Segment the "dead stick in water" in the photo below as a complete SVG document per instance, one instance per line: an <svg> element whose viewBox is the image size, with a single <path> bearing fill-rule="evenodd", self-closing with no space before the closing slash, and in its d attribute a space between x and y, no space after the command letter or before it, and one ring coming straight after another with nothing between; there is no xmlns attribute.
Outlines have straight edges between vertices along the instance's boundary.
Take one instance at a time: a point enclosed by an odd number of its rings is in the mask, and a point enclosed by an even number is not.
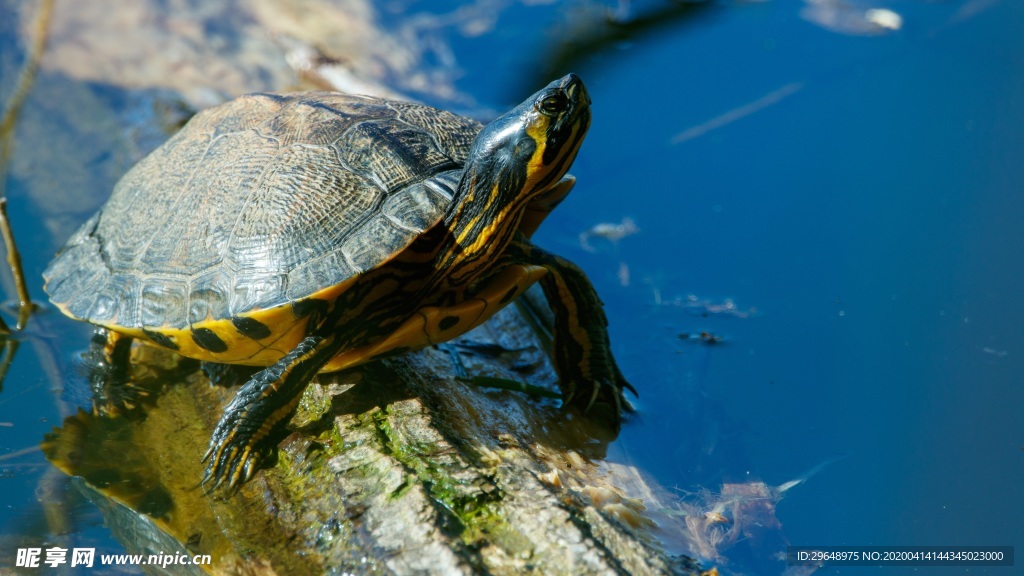
<svg viewBox="0 0 1024 576"><path fill-rule="evenodd" d="M36 32L34 41L15 88L0 119L0 232L3 236L19 302L18 322L15 328L20 330L24 327L33 307L22 270L21 260L6 213L6 184L7 168L11 152L14 129L16 120L34 81L49 34L49 24L53 6L53 0L43 0L36 22ZM10 328L0 318L0 333L11 333Z"/></svg>
<svg viewBox="0 0 1024 576"><path fill-rule="evenodd" d="M6 207L7 203L6 198L0 196L0 234L2 234L7 252L7 259L15 285L19 302L18 322L16 326L19 330L23 328L33 307L24 277L21 259L7 215Z"/></svg>

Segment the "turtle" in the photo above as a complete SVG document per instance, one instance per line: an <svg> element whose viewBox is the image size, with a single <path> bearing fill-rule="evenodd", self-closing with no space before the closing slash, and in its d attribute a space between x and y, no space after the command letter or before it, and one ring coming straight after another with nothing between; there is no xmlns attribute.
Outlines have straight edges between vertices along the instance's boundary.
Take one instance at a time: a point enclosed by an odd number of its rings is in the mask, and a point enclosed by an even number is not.
<svg viewBox="0 0 1024 576"><path fill-rule="evenodd" d="M611 428L618 430L627 388L635 394L613 357L603 305L583 270L529 241L538 226L575 186L569 171L591 122L591 98L580 77L570 74L552 82L488 124L417 103L332 92L252 93L196 114L179 132L130 169L115 186L109 200L72 235L43 273L49 300L66 315L95 325L94 347L100 347L107 367L125 366L133 339L170 349L190 359L258 368L224 409L205 455L204 486L234 488L251 479L272 451L269 439L288 421L313 376L451 340L471 330L539 281L554 315L553 359L564 406L593 411ZM106 373L126 379L126 368Z"/></svg>

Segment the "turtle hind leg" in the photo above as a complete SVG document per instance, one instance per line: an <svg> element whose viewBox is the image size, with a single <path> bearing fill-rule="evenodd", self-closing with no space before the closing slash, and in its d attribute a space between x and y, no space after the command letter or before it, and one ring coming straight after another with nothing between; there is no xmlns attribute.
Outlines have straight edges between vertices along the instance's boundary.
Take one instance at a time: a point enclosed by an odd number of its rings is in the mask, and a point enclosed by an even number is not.
<svg viewBox="0 0 1024 576"><path fill-rule="evenodd" d="M134 412L146 398L150 396L150 392L134 383L131 378L130 361L132 338L98 326L92 337L89 348L85 355L87 365L89 384L93 394L94 411L98 414L106 416L114 416L128 414Z"/></svg>
<svg viewBox="0 0 1024 576"><path fill-rule="evenodd" d="M304 390L314 376L341 349L340 340L333 335L325 336L308 336L279 362L256 373L246 384L241 387L226 408L212 435L209 448L203 458L207 465L201 484L210 492L221 487L234 490L252 478L274 449L286 424L295 410Z"/></svg>
<svg viewBox="0 0 1024 576"><path fill-rule="evenodd" d="M622 412L632 408L624 396L624 390L629 390L635 395L636 391L623 376L612 354L603 305L585 273L570 261L545 251L519 238L510 245L507 255L517 262L545 267L547 273L540 282L554 315L554 362L565 406L577 408L584 414L604 421L617 430Z"/></svg>

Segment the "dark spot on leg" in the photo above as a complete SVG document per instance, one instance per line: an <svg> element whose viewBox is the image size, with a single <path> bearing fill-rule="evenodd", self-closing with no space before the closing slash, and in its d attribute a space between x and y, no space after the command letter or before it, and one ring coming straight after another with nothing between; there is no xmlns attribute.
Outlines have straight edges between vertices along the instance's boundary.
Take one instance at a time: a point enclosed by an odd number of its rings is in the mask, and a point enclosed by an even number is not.
<svg viewBox="0 0 1024 576"><path fill-rule="evenodd" d="M442 331L448 330L459 324L460 318L456 316L448 316L442 319L441 319L438 325Z"/></svg>
<svg viewBox="0 0 1024 576"><path fill-rule="evenodd" d="M254 340L260 340L271 335L271 331L268 326L252 318L244 317L232 317L231 322L241 334Z"/></svg>
<svg viewBox="0 0 1024 576"><path fill-rule="evenodd" d="M209 329L205 328L200 328L192 330L192 336L195 343L200 347L209 351L217 353L223 352L229 349L227 345L216 333Z"/></svg>
<svg viewBox="0 0 1024 576"><path fill-rule="evenodd" d="M502 306L508 303L514 298L517 293L517 287L513 285L505 295L503 295L499 302Z"/></svg>
<svg viewBox="0 0 1024 576"><path fill-rule="evenodd" d="M167 335L159 332L143 329L145 336L154 343L158 345L175 351L179 351L179 346Z"/></svg>

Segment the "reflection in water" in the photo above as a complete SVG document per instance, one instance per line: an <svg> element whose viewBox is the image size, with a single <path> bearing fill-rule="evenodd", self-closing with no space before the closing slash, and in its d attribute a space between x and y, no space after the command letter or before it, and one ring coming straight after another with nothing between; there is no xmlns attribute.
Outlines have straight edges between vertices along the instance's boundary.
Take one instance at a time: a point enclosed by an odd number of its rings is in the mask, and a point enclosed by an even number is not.
<svg viewBox="0 0 1024 576"><path fill-rule="evenodd" d="M150 392L136 409L116 416L78 410L47 435L41 445L42 453L57 469L74 478L72 486L101 509L106 525L129 553L147 555L165 554L210 555L218 568L226 571L259 568L239 551L248 548L273 556L276 533L272 522L252 522L250 516L242 516L224 500L209 498L196 485L201 473L198 457L209 434L203 412L212 399L201 395L208 390L193 363L150 345L133 348L133 380ZM274 556L281 573L313 573L307 559ZM253 506L247 497L239 496L229 502L236 507ZM183 571L183 567L177 566L157 574L203 573Z"/></svg>
<svg viewBox="0 0 1024 576"><path fill-rule="evenodd" d="M0 335L0 339L3 343L3 348L0 354L0 392L3 392L3 383L7 373L13 360L19 345L19 341L7 335Z"/></svg>

